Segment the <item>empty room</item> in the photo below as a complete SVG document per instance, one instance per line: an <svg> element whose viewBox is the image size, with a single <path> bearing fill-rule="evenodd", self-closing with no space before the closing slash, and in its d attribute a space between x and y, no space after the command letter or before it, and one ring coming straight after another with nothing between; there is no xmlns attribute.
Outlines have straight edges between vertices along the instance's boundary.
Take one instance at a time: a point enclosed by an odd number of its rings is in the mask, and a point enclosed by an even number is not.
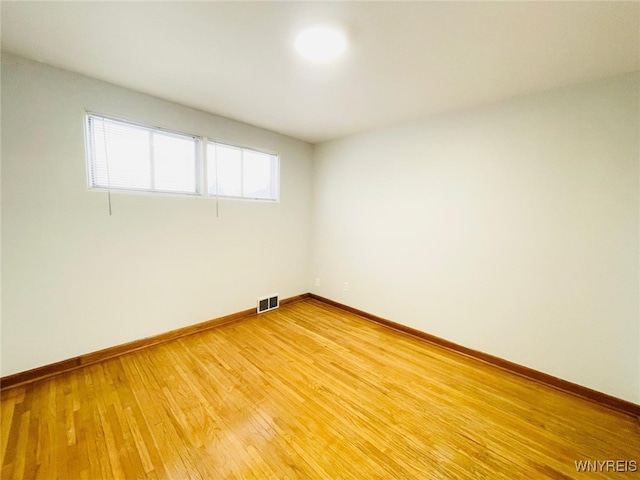
<svg viewBox="0 0 640 480"><path fill-rule="evenodd" d="M638 478L640 471L640 2L1 2L1 479L493 479Z"/></svg>

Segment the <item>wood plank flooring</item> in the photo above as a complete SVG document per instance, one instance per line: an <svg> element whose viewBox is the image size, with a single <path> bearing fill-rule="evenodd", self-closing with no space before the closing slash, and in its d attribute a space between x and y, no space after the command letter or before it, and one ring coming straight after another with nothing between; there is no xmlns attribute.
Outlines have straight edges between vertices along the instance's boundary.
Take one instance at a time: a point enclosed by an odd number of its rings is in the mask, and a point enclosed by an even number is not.
<svg viewBox="0 0 640 480"><path fill-rule="evenodd" d="M640 472L577 472L575 461L640 461L640 426L637 419L552 389L378 325L315 300L306 300L265 314L132 353L2 393L1 414L2 479L201 479L389 479L640 478Z"/></svg>

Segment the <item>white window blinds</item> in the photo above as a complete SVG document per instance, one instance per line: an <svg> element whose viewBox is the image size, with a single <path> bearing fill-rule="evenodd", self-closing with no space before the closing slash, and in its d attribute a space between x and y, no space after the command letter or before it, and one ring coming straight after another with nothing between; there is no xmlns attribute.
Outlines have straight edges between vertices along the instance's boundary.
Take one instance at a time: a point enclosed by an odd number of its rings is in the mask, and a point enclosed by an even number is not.
<svg viewBox="0 0 640 480"><path fill-rule="evenodd" d="M128 190L191 194L199 194L198 137L170 132L113 119L99 115L89 114L87 118L87 143L90 187L114 190Z"/></svg>

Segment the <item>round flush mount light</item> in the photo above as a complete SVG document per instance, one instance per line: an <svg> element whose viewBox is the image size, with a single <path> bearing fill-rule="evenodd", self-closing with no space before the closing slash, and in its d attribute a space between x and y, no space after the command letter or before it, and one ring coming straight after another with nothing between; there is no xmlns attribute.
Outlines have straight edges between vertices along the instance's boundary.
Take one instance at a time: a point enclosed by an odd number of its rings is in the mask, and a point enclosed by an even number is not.
<svg viewBox="0 0 640 480"><path fill-rule="evenodd" d="M327 26L314 26L304 30L297 35L295 42L295 48L300 55L309 60L317 62L322 62L334 59L341 55L346 50L347 44L347 38L345 33L341 30L335 27Z"/></svg>

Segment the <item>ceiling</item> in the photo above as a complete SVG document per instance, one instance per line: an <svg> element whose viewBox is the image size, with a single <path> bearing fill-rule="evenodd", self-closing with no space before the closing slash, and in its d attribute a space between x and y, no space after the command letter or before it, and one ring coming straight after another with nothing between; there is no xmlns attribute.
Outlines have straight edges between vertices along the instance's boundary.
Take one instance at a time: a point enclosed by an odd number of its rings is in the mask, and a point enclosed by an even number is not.
<svg viewBox="0 0 640 480"><path fill-rule="evenodd" d="M246 122L314 143L520 95L632 71L640 70L640 2L185 2L2 2L2 50L223 116ZM333 23L347 30L351 43L346 55L331 64L309 64L296 56L292 39L301 28L317 23Z"/></svg>

